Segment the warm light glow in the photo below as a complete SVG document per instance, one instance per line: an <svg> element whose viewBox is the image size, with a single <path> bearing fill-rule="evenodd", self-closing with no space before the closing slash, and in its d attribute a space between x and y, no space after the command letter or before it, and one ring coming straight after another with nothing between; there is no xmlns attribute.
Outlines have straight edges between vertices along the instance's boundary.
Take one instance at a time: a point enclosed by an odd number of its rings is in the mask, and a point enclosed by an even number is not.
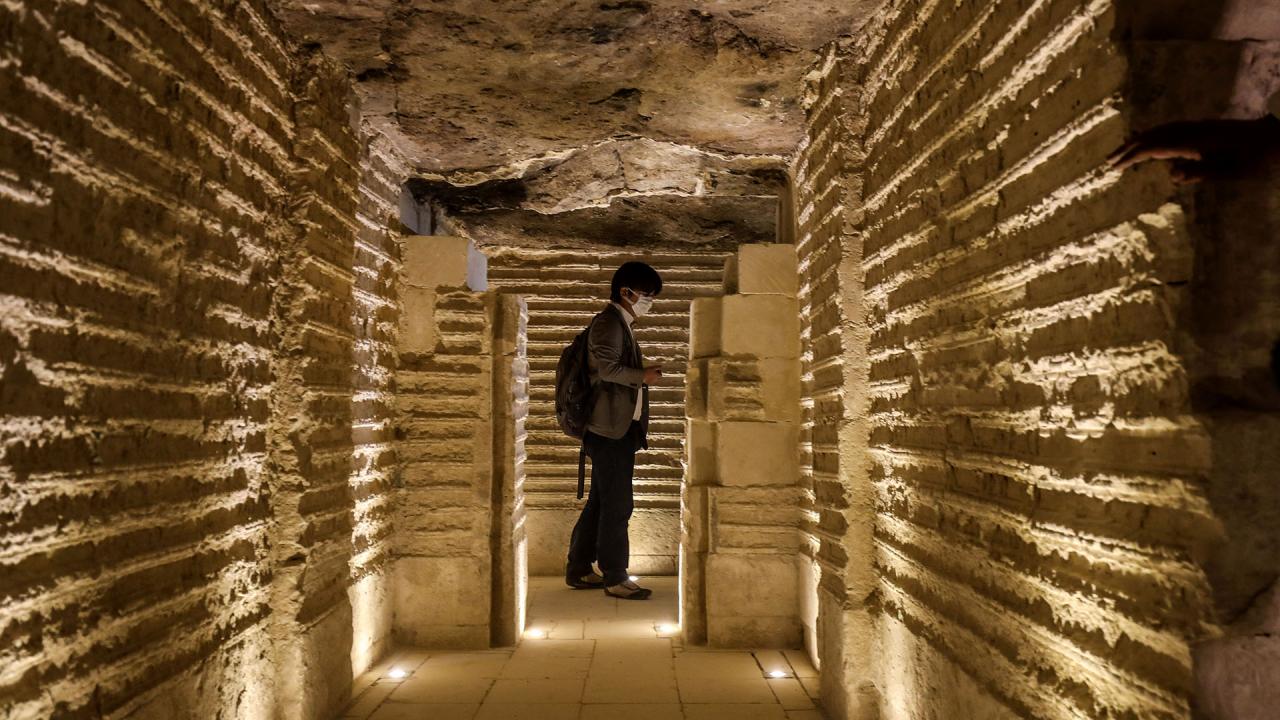
<svg viewBox="0 0 1280 720"><path fill-rule="evenodd" d="M390 579L384 570L369 573L348 588L348 596L352 611L352 629L351 660L353 672L361 674L371 669L385 649L390 633L391 610L389 593Z"/></svg>
<svg viewBox="0 0 1280 720"><path fill-rule="evenodd" d="M524 634L526 638L533 639L540 639L546 637L546 632L541 629L528 629Z"/></svg>
<svg viewBox="0 0 1280 720"><path fill-rule="evenodd" d="M633 576L629 576L630 581L635 582L639 580L638 576L631 575Z"/></svg>
<svg viewBox="0 0 1280 720"><path fill-rule="evenodd" d="M773 670L768 673L769 677L774 678L783 678L788 677L788 673L782 670Z"/></svg>
<svg viewBox="0 0 1280 720"><path fill-rule="evenodd" d="M678 625L668 624L663 625L659 626L659 631L665 634L672 634L678 632L680 628Z"/></svg>
<svg viewBox="0 0 1280 720"><path fill-rule="evenodd" d="M399 680L404 678L408 676L408 672L401 668L397 667L393 667L388 673L388 677Z"/></svg>

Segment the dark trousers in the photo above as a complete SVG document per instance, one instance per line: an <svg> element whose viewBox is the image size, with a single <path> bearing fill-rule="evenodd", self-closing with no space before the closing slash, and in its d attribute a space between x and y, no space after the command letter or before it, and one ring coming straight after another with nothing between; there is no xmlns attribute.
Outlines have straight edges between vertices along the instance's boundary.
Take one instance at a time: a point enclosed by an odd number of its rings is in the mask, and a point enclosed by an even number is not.
<svg viewBox="0 0 1280 720"><path fill-rule="evenodd" d="M588 432L583 440L586 451L591 460L591 483L587 501L572 532L568 557L567 575L571 577L585 575L591 572L593 562L597 562L607 585L617 585L628 579L629 549L628 525L633 509L633 489L632 485L635 457L639 444L639 422L633 422L627 434L616 440Z"/></svg>

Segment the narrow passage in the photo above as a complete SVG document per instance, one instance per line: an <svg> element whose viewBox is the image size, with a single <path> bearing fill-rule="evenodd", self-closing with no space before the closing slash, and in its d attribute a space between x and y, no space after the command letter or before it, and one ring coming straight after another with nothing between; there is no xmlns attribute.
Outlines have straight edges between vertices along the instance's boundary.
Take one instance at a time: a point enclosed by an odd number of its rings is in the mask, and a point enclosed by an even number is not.
<svg viewBox="0 0 1280 720"><path fill-rule="evenodd" d="M651 601L633 602L611 599L598 592L569 590L560 578L531 578L528 629L517 647L476 651L431 651L407 649L396 651L355 682L354 700L341 717L354 720L823 720L813 700L817 695L817 673L802 651L722 651L683 646L678 636L677 580L673 576L643 579L656 593Z"/></svg>

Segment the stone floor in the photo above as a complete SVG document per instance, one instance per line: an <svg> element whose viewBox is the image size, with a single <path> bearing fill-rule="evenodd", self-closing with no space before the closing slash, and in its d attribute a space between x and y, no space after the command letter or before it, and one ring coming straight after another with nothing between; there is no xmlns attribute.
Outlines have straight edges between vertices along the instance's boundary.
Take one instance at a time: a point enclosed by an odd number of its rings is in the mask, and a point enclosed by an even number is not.
<svg viewBox="0 0 1280 720"><path fill-rule="evenodd" d="M651 601L616 601L596 591L570 591L559 578L533 578L530 584L530 604L526 635L517 647L467 652L400 649L356 681L355 698L342 718L365 720L823 720L816 706L817 674L802 651L721 651L683 647L678 637L676 578L652 578L641 581L656 591Z"/></svg>

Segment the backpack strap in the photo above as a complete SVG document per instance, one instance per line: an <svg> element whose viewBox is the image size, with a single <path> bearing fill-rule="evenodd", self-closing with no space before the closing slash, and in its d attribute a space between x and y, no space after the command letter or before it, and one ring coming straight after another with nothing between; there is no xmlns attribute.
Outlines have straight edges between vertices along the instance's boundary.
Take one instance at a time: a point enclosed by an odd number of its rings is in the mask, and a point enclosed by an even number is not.
<svg viewBox="0 0 1280 720"><path fill-rule="evenodd" d="M577 499L581 500L584 496L585 484L585 461L586 457L585 446L585 433L580 449L578 465L578 474ZM597 313L589 323L585 331L586 340L583 344L582 355L581 370L589 379L589 343L590 331L596 320L599 319L601 313Z"/></svg>

